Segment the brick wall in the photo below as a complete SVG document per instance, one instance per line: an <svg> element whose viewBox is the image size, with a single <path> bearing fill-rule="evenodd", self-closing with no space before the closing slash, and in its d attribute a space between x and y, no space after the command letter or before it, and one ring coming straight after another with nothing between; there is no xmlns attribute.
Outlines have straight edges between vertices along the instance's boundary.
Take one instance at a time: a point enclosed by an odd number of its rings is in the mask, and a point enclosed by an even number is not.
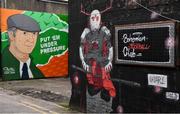
<svg viewBox="0 0 180 114"><path fill-rule="evenodd" d="M40 1L40 0L3 0L4 7L6 6L6 8L12 9L27 10L35 11L46 12L52 13L63 14L68 14L68 4L51 3L45 2ZM5 1L6 1L6 5L5 2Z"/></svg>

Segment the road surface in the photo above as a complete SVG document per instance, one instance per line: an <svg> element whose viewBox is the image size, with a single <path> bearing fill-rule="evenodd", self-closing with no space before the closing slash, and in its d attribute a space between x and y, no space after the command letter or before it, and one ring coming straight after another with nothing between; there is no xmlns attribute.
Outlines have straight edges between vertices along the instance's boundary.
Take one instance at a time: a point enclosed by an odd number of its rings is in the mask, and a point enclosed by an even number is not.
<svg viewBox="0 0 180 114"><path fill-rule="evenodd" d="M54 103L39 99L36 99L28 96L20 95L12 91L8 90L7 90L0 88L0 113L33 113L50 114L48 113L55 114L67 112L70 112L69 109L60 106L55 103Z"/></svg>

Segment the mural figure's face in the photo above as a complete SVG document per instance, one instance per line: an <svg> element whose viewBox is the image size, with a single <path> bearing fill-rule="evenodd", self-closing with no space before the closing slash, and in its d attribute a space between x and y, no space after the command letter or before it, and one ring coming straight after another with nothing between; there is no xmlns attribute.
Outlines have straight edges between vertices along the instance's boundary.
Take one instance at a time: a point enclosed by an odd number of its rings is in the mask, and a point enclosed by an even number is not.
<svg viewBox="0 0 180 114"><path fill-rule="evenodd" d="M99 11L98 10L94 10L91 12L90 19L90 24L91 30L98 30L100 28L101 22L101 15Z"/></svg>
<svg viewBox="0 0 180 114"><path fill-rule="evenodd" d="M22 53L26 54L30 54L33 50L35 46L37 40L38 34L38 32L30 32L24 31L17 29L17 31L15 33L14 39L11 41L15 42L13 43L16 49L17 50Z"/></svg>

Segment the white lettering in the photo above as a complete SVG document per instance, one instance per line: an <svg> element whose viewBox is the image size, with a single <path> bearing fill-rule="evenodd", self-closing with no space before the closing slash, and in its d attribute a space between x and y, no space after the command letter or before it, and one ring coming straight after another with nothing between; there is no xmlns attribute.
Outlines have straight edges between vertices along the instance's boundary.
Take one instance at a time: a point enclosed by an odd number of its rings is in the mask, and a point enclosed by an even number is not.
<svg viewBox="0 0 180 114"><path fill-rule="evenodd" d="M128 57L127 56L132 58L136 57L135 49L129 49L129 48L125 46L123 49L123 53L124 57Z"/></svg>
<svg viewBox="0 0 180 114"><path fill-rule="evenodd" d="M40 53L43 54L51 53L63 50L67 49L65 47L65 45L62 46L55 47L51 47L43 49L40 50Z"/></svg>
<svg viewBox="0 0 180 114"><path fill-rule="evenodd" d="M58 41L51 41L53 42L49 42L40 44L40 47L43 48L53 47L58 45L57 42Z"/></svg>
<svg viewBox="0 0 180 114"><path fill-rule="evenodd" d="M123 38L122 36L123 41L125 44L128 43L141 42L146 41L146 39L149 39L145 36L141 36L142 32L141 34L138 32L134 32L136 33L129 34L129 37L128 34L123 34ZM140 34L137 34L138 33Z"/></svg>

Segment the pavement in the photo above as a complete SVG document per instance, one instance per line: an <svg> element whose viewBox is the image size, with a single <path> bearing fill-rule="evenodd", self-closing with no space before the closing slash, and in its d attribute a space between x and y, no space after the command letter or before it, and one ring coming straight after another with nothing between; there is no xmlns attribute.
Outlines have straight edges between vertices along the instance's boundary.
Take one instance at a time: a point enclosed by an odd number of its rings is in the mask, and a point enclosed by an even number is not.
<svg viewBox="0 0 180 114"><path fill-rule="evenodd" d="M17 95L19 95L25 97L31 98L35 100L41 100L41 102L45 102L53 103L57 105L53 108L56 109L58 105L60 107L58 108L64 112L77 112L72 110L68 107L71 94L71 86L70 79L68 78L50 78L46 79L41 79L27 80L9 81L0 81L0 89L1 95L0 97L4 96L6 96L2 94L8 94L7 90ZM4 105L6 101L1 101L0 104L3 102ZM60 113L61 111L56 110L55 112L56 112ZM28 98L28 102L34 100L29 100ZM39 107L45 107L41 103L42 106ZM31 103L29 104L33 104L35 103ZM8 98L5 99L8 100ZM0 106L2 106L1 104ZM5 110L4 112L6 112ZM28 110L27 111L28 113ZM63 111L64 110L66 111Z"/></svg>

